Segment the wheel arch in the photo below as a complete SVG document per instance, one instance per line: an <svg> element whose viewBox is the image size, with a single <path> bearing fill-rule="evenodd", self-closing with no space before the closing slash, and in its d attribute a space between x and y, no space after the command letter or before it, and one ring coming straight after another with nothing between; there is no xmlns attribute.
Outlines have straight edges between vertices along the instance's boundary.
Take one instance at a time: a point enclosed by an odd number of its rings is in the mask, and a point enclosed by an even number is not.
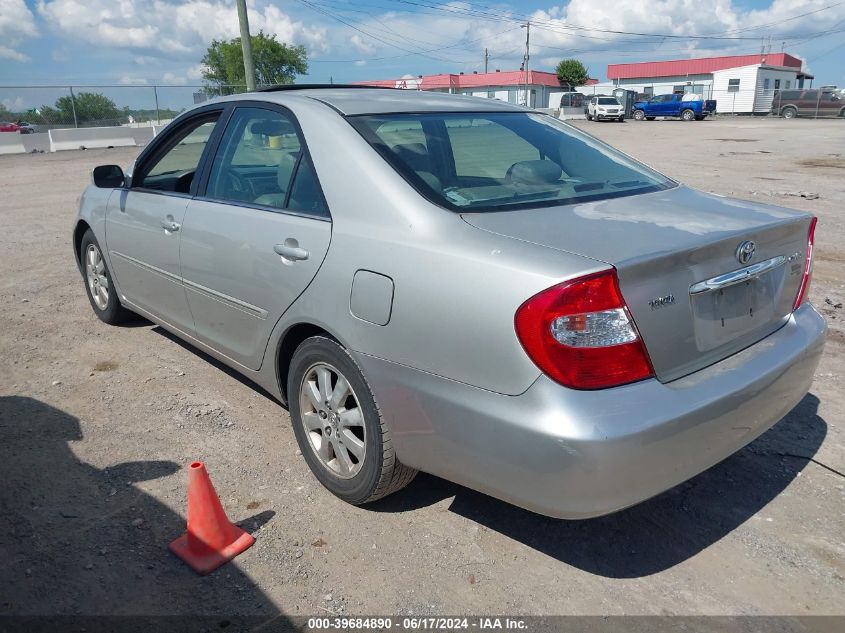
<svg viewBox="0 0 845 633"><path fill-rule="evenodd" d="M287 386L291 361L296 350L303 341L311 337L321 335L330 338L346 349L348 349L338 337L324 327L310 322L300 322L290 326L281 337L277 346L275 362L279 392L285 405L288 405Z"/></svg>
<svg viewBox="0 0 845 633"><path fill-rule="evenodd" d="M81 258L81 243L84 235L87 230L91 229L90 225L84 220L81 219L77 221L73 234L73 246L76 263L81 272L82 269Z"/></svg>

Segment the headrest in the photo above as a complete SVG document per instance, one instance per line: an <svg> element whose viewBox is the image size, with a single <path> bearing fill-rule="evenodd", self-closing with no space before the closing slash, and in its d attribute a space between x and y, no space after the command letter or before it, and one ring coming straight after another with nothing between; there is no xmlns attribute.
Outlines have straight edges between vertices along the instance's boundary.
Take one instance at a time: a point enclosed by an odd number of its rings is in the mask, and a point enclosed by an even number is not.
<svg viewBox="0 0 845 633"><path fill-rule="evenodd" d="M560 166L549 160L532 160L518 162L512 165L507 172L507 177L510 182L521 184L548 184L558 181L562 174L562 170Z"/></svg>
<svg viewBox="0 0 845 633"><path fill-rule="evenodd" d="M282 193L286 193L298 156L299 152L294 153L284 153L279 161L277 169L277 183Z"/></svg>
<svg viewBox="0 0 845 633"><path fill-rule="evenodd" d="M393 146L393 150L399 158L415 171L431 171L430 158L426 146L422 143L411 143L407 144L400 144Z"/></svg>

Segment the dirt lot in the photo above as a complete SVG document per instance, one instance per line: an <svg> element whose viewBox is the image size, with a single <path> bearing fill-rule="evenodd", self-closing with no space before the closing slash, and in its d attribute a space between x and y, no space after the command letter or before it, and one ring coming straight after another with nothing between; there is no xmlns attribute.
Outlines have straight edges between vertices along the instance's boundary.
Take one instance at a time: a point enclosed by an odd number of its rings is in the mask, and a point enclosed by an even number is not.
<svg viewBox="0 0 845 633"><path fill-rule="evenodd" d="M424 614L447 613L595 614L845 614L845 436L845 309L834 307L845 301L845 122L738 119L704 122L576 123L675 178L707 191L801 208L818 214L816 270L810 299L826 314L832 331L810 396L763 437L706 473L642 505L606 518L579 522L549 520L430 476L420 476L405 492L364 509L345 505L318 485L299 456L286 411L251 384L143 320L121 329L104 325L93 316L71 255L70 232L79 196L94 164L129 161L138 150L127 149L0 157L0 255L4 272L0 285L0 483L0 614ZM167 551L167 543L184 530L186 465L199 457L205 461L231 517L256 533L257 543L232 564L207 577L197 577ZM819 195L815 200L791 195L799 191Z"/></svg>

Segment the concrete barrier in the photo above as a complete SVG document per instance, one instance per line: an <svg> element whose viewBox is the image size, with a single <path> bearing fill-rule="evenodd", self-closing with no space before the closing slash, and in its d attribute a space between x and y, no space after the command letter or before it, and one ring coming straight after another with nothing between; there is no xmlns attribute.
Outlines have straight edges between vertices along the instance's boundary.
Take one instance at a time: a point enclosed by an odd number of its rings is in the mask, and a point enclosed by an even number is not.
<svg viewBox="0 0 845 633"><path fill-rule="evenodd" d="M152 126L140 128L131 128L131 134L138 146L144 146L152 140L155 134L154 130Z"/></svg>
<svg viewBox="0 0 845 633"><path fill-rule="evenodd" d="M23 143L23 135L17 132L2 132L0 135L0 154L12 154L27 153Z"/></svg>
<svg viewBox="0 0 845 633"><path fill-rule="evenodd" d="M55 129L49 130L50 148L51 152L66 150L102 148L132 146L137 146L137 142L134 137L131 129L120 127L93 127L95 128L61 129Z"/></svg>
<svg viewBox="0 0 845 633"><path fill-rule="evenodd" d="M48 152L50 148L49 134L45 132L32 133L34 134L23 135L22 139L26 153L41 152Z"/></svg>

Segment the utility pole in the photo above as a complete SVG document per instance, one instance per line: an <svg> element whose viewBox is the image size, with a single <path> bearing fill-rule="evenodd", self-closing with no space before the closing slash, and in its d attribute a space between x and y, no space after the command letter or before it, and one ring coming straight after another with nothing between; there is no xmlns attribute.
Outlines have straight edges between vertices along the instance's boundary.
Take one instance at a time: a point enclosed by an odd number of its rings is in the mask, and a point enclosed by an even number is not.
<svg viewBox="0 0 845 633"><path fill-rule="evenodd" d="M489 58L488 51L487 47L485 47L484 52L484 69L485 75L488 71L488 60Z"/></svg>
<svg viewBox="0 0 845 633"><path fill-rule="evenodd" d="M246 4L246 0L236 0L239 20L246 84L247 92L255 91L255 73L253 61L247 10Z"/></svg>
<svg viewBox="0 0 845 633"><path fill-rule="evenodd" d="M157 123L160 125L161 121L160 120L160 113L158 97L157 92L157 86L153 85L155 103Z"/></svg>
<svg viewBox="0 0 845 633"><path fill-rule="evenodd" d="M78 123L75 105L75 98L72 85L69 89L70 94L72 111L74 122L74 127L78 129Z"/></svg>
<svg viewBox="0 0 845 633"><path fill-rule="evenodd" d="M523 64L523 68L525 75L525 106L530 108L529 87L529 71L530 49L530 21L528 21L521 27L526 29L526 37L525 50Z"/></svg>

